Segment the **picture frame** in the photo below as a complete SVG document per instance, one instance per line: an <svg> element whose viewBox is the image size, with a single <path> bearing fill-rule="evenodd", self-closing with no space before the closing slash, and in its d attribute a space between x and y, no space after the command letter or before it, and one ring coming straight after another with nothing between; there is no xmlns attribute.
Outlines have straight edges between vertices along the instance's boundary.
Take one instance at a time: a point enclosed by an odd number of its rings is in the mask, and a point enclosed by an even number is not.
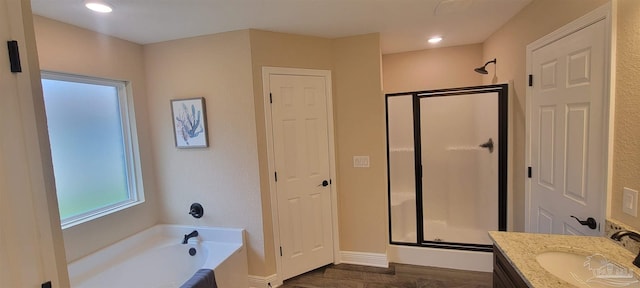
<svg viewBox="0 0 640 288"><path fill-rule="evenodd" d="M201 96L200 98L174 99L170 101L171 107L175 146L178 148L204 148L208 147L208 136L206 114L205 99Z"/></svg>

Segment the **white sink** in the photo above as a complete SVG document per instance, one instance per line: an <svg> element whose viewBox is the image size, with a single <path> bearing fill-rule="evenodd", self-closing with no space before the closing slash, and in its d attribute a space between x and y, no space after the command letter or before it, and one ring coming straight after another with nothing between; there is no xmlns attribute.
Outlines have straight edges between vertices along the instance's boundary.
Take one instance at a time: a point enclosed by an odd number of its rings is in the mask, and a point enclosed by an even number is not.
<svg viewBox="0 0 640 288"><path fill-rule="evenodd" d="M537 262L546 270L555 276L578 287L638 287L640 284L638 276L634 274L632 270L628 269L626 265L621 265L608 260L604 255L598 254L590 254L586 252L574 252L551 251L538 254L536 257Z"/></svg>

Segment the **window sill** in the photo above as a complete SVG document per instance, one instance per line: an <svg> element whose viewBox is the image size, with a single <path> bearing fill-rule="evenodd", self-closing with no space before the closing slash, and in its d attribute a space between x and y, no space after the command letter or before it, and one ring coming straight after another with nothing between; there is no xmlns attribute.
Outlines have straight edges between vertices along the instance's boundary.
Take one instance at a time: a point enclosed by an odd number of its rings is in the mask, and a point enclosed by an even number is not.
<svg viewBox="0 0 640 288"><path fill-rule="evenodd" d="M77 218L65 221L62 222L62 230L76 226L114 213L136 206L145 202L143 198L135 201L130 201L118 204L105 208L101 210L92 212L81 216L77 216Z"/></svg>

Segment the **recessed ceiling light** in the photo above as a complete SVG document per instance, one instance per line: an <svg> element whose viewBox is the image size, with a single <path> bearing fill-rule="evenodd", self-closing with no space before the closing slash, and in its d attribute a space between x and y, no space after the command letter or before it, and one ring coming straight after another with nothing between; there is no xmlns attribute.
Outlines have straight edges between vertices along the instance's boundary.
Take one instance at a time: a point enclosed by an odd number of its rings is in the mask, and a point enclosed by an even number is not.
<svg viewBox="0 0 640 288"><path fill-rule="evenodd" d="M92 0L88 1L85 1L85 6L89 9L96 12L105 13L109 13L113 11L112 7L108 4L102 1L96 0Z"/></svg>
<svg viewBox="0 0 640 288"><path fill-rule="evenodd" d="M443 38L439 36L434 36L436 37L432 37L429 39L428 40L429 43L434 44L438 43L443 40Z"/></svg>

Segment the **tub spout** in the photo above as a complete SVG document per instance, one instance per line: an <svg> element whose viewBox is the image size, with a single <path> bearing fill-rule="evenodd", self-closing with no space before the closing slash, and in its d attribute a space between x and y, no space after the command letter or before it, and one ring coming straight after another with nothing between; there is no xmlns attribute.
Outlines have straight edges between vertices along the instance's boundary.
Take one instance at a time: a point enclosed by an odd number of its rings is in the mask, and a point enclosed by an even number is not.
<svg viewBox="0 0 640 288"><path fill-rule="evenodd" d="M195 230L188 234L185 234L184 237L182 244L187 244L189 239L195 237L197 237L199 234L197 230Z"/></svg>

